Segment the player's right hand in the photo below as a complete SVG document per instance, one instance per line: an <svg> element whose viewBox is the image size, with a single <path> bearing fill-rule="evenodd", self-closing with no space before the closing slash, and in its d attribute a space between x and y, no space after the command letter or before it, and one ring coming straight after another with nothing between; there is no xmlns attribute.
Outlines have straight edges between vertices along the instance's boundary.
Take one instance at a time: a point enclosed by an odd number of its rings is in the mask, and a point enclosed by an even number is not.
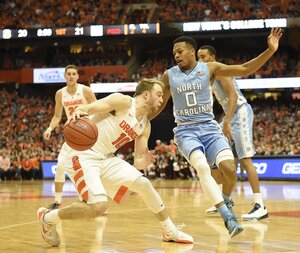
<svg viewBox="0 0 300 253"><path fill-rule="evenodd" d="M51 130L49 127L43 134L43 138L48 141L49 141L49 140L51 136Z"/></svg>
<svg viewBox="0 0 300 253"><path fill-rule="evenodd" d="M90 115L86 112L79 110L75 110L71 116L70 119L70 120L72 119L75 123L76 121L76 120L82 117L88 116Z"/></svg>

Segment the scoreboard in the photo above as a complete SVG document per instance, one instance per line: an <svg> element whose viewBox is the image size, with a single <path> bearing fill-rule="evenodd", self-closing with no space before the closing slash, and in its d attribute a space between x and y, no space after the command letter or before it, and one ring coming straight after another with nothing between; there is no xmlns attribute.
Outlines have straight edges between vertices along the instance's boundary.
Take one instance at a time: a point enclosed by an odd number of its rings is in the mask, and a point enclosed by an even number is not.
<svg viewBox="0 0 300 253"><path fill-rule="evenodd" d="M65 27L49 28L27 29L6 29L0 30L0 39L6 39L4 40L23 38L30 38L53 37L99 37L107 35L119 35L150 34L160 34L160 23L143 23L141 24L136 24L114 25L95 25L79 27Z"/></svg>

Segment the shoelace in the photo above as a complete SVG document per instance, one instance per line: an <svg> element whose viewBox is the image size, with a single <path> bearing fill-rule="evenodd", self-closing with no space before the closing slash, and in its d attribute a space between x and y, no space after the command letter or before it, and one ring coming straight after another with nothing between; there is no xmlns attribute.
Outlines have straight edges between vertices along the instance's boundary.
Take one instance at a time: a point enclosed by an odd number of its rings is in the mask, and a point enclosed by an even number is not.
<svg viewBox="0 0 300 253"><path fill-rule="evenodd" d="M177 226L176 228L179 230L181 230L187 225L183 223L182 224Z"/></svg>
<svg viewBox="0 0 300 253"><path fill-rule="evenodd" d="M259 209L260 208L261 208L260 204L256 203L255 203L253 208L249 213L249 214L253 213Z"/></svg>

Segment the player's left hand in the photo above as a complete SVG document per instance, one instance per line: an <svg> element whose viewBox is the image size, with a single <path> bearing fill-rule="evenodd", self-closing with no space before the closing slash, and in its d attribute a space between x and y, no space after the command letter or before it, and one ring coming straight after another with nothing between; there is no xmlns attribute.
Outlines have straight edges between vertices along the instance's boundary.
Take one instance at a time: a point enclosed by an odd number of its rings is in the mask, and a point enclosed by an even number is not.
<svg viewBox="0 0 300 253"><path fill-rule="evenodd" d="M279 43L279 41L282 36L282 32L281 28L277 28L279 27L275 28L272 28L269 36L268 37L268 45L269 49L273 51L274 52L278 49Z"/></svg>
<svg viewBox="0 0 300 253"><path fill-rule="evenodd" d="M231 129L230 122L224 121L223 126L223 132L225 136L228 140L228 141L232 141L233 139L233 135Z"/></svg>

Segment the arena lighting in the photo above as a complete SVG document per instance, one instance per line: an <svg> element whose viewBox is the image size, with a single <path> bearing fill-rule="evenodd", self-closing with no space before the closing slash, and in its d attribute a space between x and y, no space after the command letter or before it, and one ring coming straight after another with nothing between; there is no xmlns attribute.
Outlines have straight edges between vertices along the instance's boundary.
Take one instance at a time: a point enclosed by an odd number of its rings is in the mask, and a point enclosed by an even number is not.
<svg viewBox="0 0 300 253"><path fill-rule="evenodd" d="M236 79L240 89L254 89L277 88L300 88L300 77L289 77L287 78L269 78L247 79ZM103 93L124 92L135 92L137 84L136 82L128 82L126 83L91 83L90 87L94 93Z"/></svg>

